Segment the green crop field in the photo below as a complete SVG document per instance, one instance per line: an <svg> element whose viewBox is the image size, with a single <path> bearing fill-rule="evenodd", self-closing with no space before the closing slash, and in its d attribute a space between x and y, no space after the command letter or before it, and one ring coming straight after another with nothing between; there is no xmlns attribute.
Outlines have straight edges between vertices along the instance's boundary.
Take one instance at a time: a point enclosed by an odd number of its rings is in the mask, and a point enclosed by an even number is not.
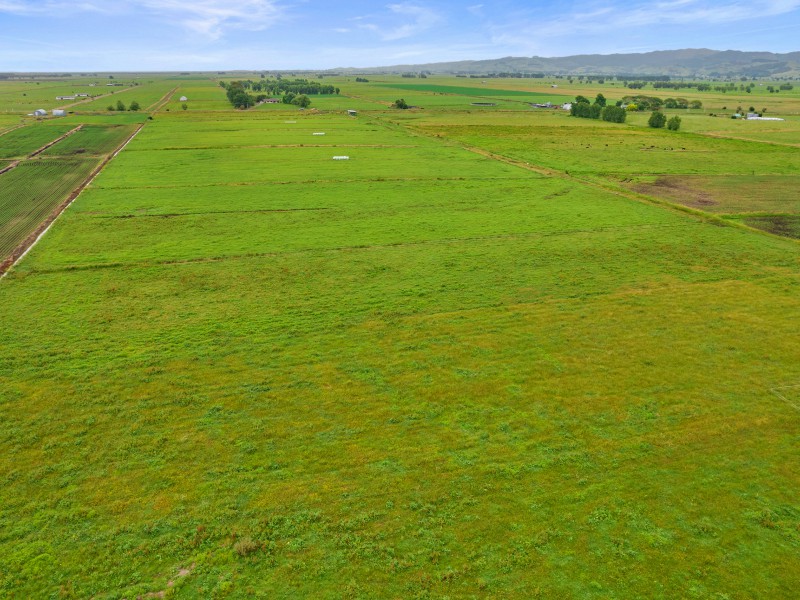
<svg viewBox="0 0 800 600"><path fill-rule="evenodd" d="M684 112L685 130L652 131L637 113L623 125L573 118L566 111L534 110L517 101L486 110L469 106L485 83L440 77L428 85L462 87L470 92L419 91L430 106L406 111L387 107L407 81L387 75L365 84L333 77L341 95L312 99L311 111L281 104L235 110L221 100L213 80L154 77L153 96L175 90L160 111L136 116L144 126L0 283L0 594L9 598L577 598L741 598L793 598L800 573L800 464L797 460L800 390L800 206L797 199L800 147L745 139L734 120ZM70 155L91 140L98 156L113 150L112 137L132 130L133 115L76 115L56 122L82 131L50 148L48 155ZM1 176L31 202L53 188L38 172L78 173L78 158L29 160ZM490 84L527 94L550 89L547 81L492 80ZM797 124L788 113L786 122L762 122L769 137L792 139ZM599 86L559 81L559 93L590 93ZM610 98L624 90L599 85Z"/></svg>
<svg viewBox="0 0 800 600"><path fill-rule="evenodd" d="M94 155L103 155L113 151L128 137L134 132L134 125L104 125L88 124L82 126L80 130L44 151L43 155L63 156L67 155L88 153Z"/></svg>
<svg viewBox="0 0 800 600"><path fill-rule="evenodd" d="M0 257L5 257L41 222L45 219L60 202L82 182L96 164L96 160L61 160L50 159L42 160L28 161L0 176L3 193L0 197Z"/></svg>
<svg viewBox="0 0 800 600"><path fill-rule="evenodd" d="M0 158L22 158L39 149L73 129L76 126L59 121L55 123L29 125L8 132L0 138Z"/></svg>

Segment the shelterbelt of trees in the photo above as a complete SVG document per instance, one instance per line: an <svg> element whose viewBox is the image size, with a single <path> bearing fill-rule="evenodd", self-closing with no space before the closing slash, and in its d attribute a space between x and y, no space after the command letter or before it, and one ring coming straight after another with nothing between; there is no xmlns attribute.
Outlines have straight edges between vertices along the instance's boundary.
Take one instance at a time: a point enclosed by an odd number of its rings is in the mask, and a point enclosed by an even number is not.
<svg viewBox="0 0 800 600"><path fill-rule="evenodd" d="M340 89L332 85L326 85L304 79L285 80L281 79L254 81L250 80L226 82L220 80L220 86L226 89L228 98L232 105L237 108L248 108L270 96L281 95L283 103L299 105L304 108L311 104L308 95L331 95L340 93ZM250 94L248 90L262 93L255 95Z"/></svg>

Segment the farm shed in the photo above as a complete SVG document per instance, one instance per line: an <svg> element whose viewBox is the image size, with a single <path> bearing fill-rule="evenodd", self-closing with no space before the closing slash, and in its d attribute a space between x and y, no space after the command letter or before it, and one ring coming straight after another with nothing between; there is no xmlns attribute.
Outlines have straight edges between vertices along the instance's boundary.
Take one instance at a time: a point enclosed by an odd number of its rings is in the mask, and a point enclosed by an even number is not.
<svg viewBox="0 0 800 600"><path fill-rule="evenodd" d="M357 114L358 114L356 110L348 110L347 112L349 116L357 116Z"/></svg>
<svg viewBox="0 0 800 600"><path fill-rule="evenodd" d="M44 109L38 109L33 112L34 116L45 116L48 114L46 110Z"/></svg>
<svg viewBox="0 0 800 600"><path fill-rule="evenodd" d="M52 111L52 115L57 117L62 116L66 116L67 113L66 110L60 109L55 109Z"/></svg>
<svg viewBox="0 0 800 600"><path fill-rule="evenodd" d="M181 96L179 99L180 102L184 102L188 101L188 98L185 96Z"/></svg>

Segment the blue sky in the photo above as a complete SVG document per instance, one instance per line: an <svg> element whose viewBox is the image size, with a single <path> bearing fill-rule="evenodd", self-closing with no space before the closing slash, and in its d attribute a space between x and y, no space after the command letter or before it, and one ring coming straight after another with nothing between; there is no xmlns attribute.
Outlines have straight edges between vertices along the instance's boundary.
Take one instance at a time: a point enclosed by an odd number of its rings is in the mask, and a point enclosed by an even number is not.
<svg viewBox="0 0 800 600"><path fill-rule="evenodd" d="M453 2L449 0L389 1L240 0L236 1L208 0L78 0L68 3L45 0L0 0L0 71L83 71L266 69L357 67L520 56L559 56L594 53L609 54L685 48L708 48L783 52L800 51L800 0L764 0L711 2L704 0L537 2L514 0Z"/></svg>

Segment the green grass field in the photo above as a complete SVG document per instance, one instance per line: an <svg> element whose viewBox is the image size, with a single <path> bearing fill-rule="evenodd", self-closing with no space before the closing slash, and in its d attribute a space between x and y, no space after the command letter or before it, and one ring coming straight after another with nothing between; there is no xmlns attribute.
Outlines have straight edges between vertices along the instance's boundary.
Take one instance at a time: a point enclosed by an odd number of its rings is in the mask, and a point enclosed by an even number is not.
<svg viewBox="0 0 800 600"><path fill-rule="evenodd" d="M186 86L190 109L176 110L172 99L111 162L0 285L0 594L10 598L598 598L792 598L800 575L800 465L797 454L800 365L800 245L796 242L798 148L738 139L732 126L722 138L706 135L704 116L679 133L648 130L636 122L614 125L571 118L564 111L393 110L381 105L387 84L341 82L343 92L329 111L300 113L282 106L240 111L220 107L208 84L164 80L160 89ZM786 213L781 236L754 231L756 220ZM354 119L341 114L351 93L373 107ZM19 166L1 178L58 160L49 158ZM523 91L529 81L492 82ZM441 78L432 85L467 85L464 80ZM107 131L87 133L99 144Z"/></svg>

